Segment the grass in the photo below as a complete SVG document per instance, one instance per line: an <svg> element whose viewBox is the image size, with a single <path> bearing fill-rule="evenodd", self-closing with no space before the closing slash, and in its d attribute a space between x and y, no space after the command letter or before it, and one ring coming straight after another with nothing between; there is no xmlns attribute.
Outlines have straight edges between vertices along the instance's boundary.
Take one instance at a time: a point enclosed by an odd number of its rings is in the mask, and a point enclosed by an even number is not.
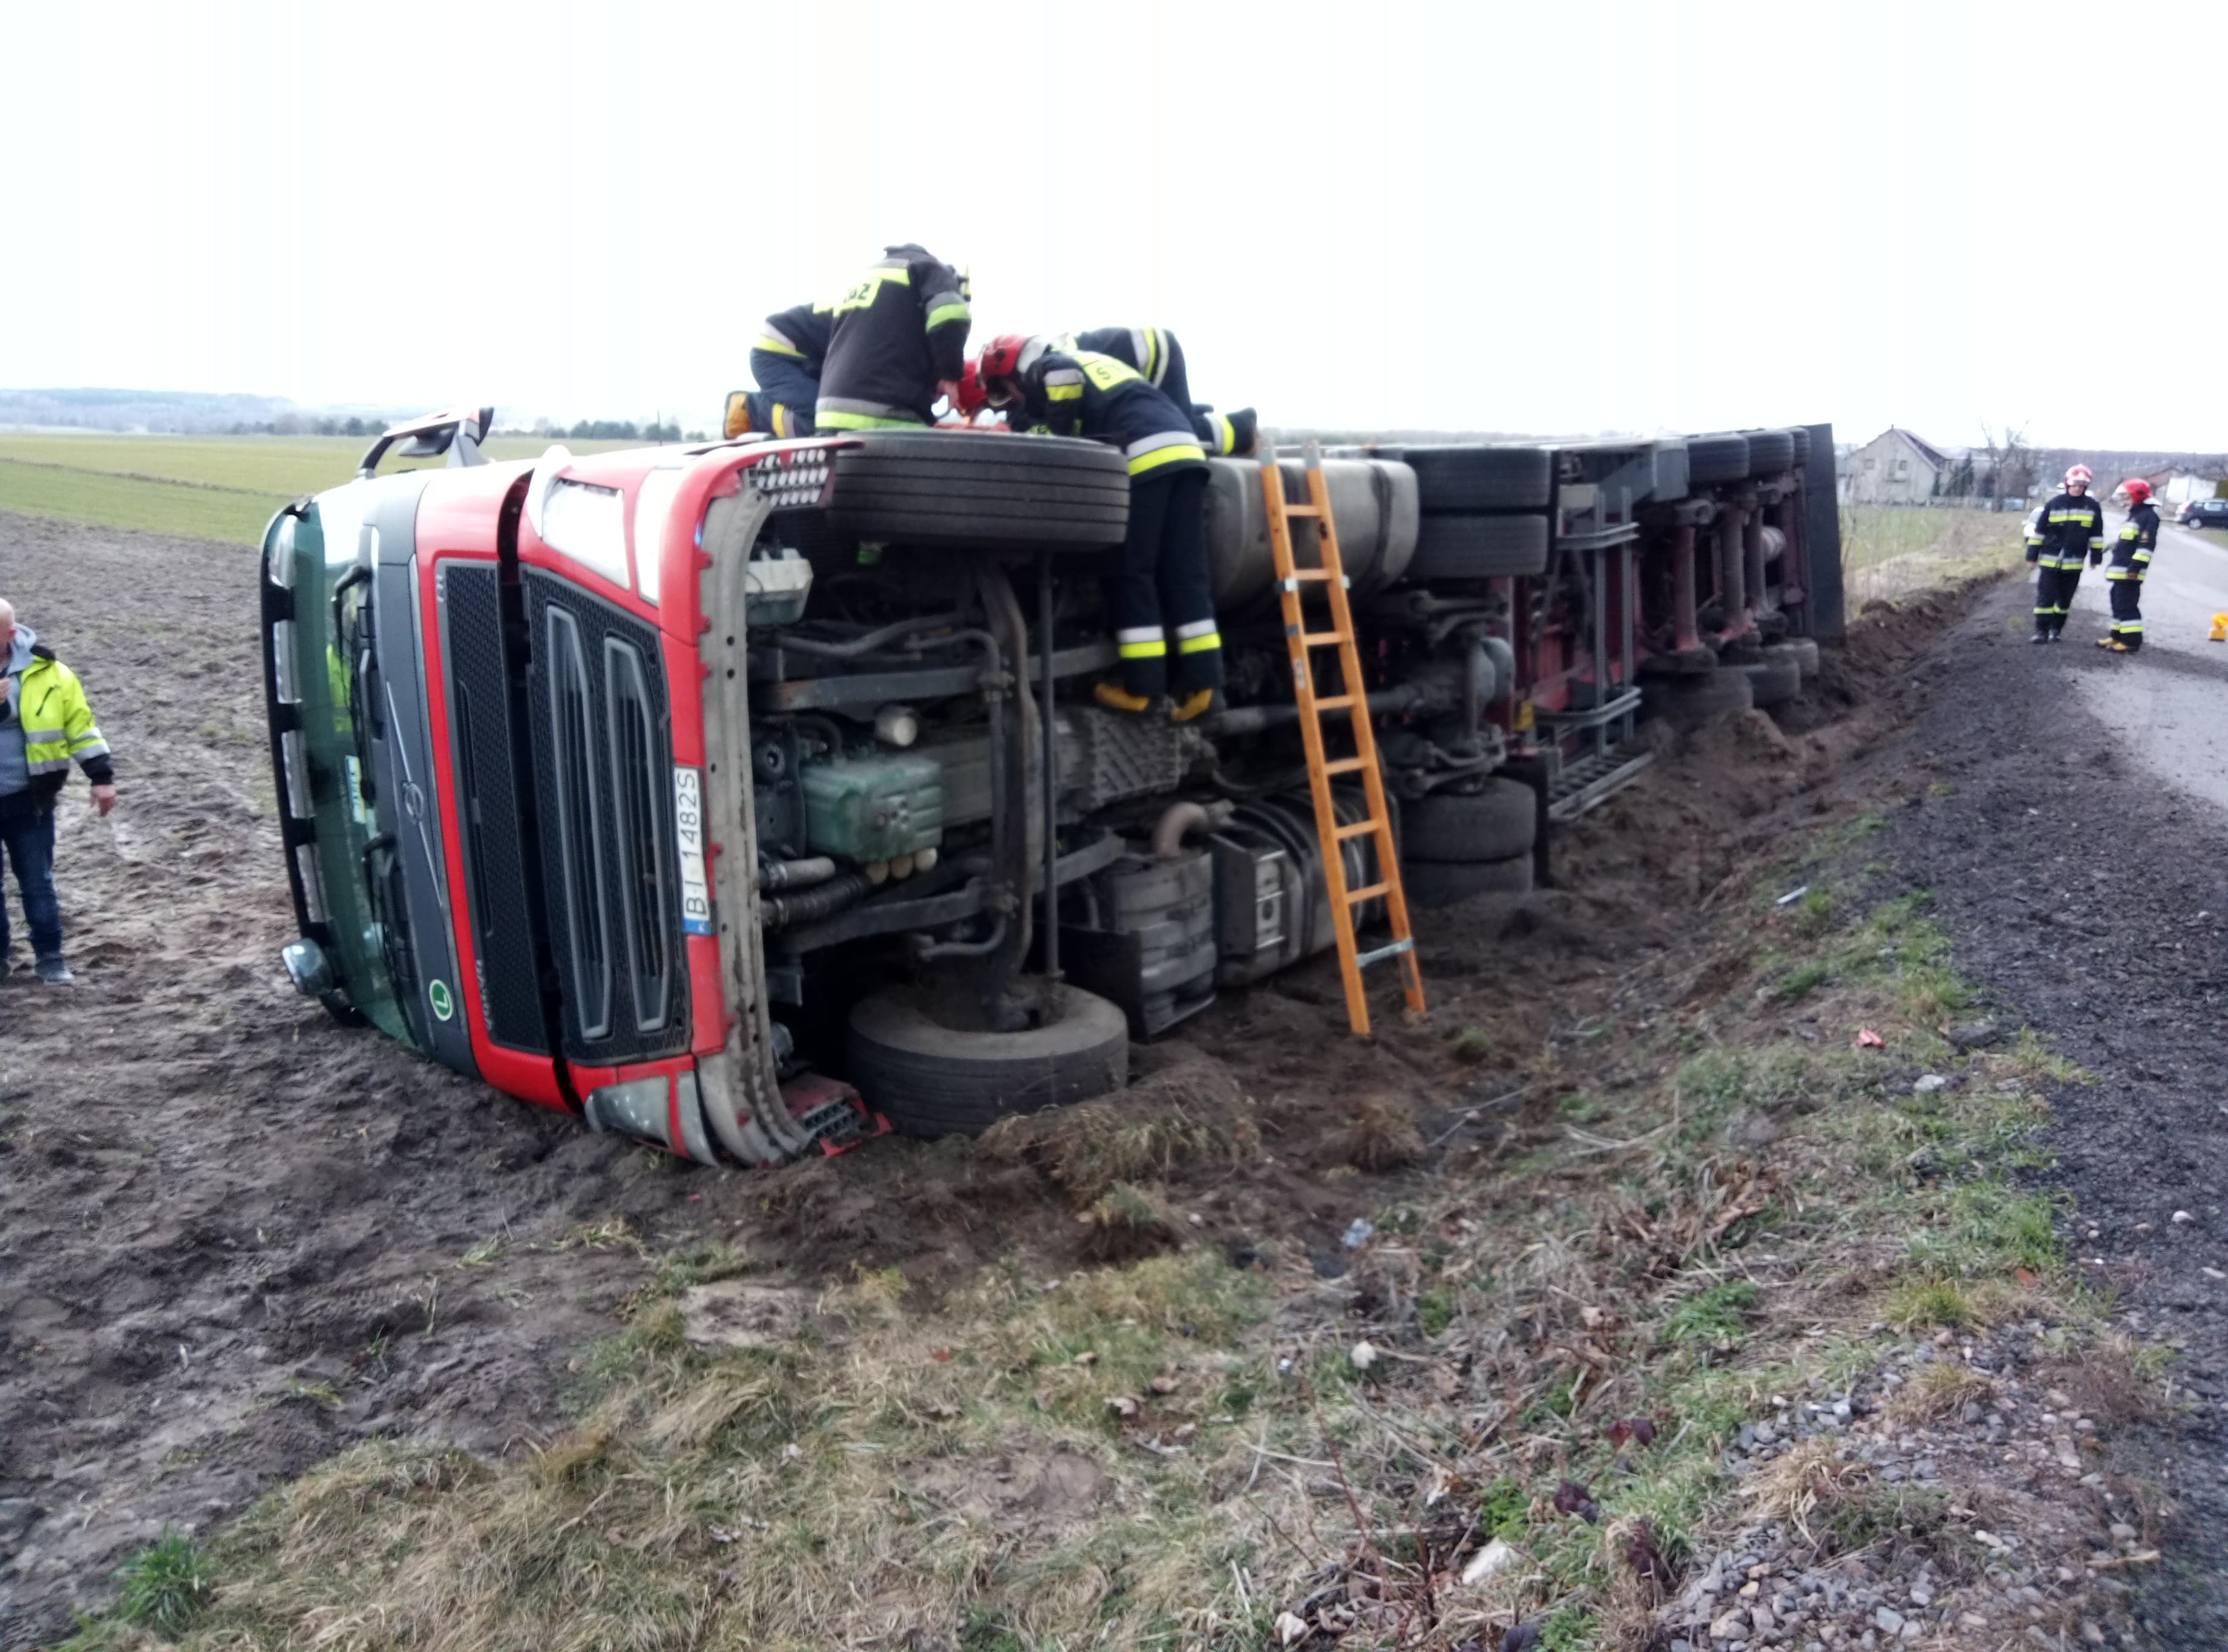
<svg viewBox="0 0 2228 1652"><path fill-rule="evenodd" d="M1927 586L2014 567L2024 556L2024 515L1959 509L1911 506L1843 506L1840 511L1845 582L1854 606L1873 599L1890 599Z"/></svg>
<svg viewBox="0 0 2228 1652"><path fill-rule="evenodd" d="M339 485L351 478L369 438L180 437L153 435L68 435L0 432L0 509L104 525L252 545L258 544L272 515L290 498ZM536 458L549 444L535 439L503 438L485 445L490 458ZM639 444L568 441L573 452L601 451ZM381 471L445 463L388 460Z"/></svg>
<svg viewBox="0 0 2228 1652"><path fill-rule="evenodd" d="M93 1626L60 1648L58 1652L88 1652L115 1642L118 1637L106 1630L118 1628L149 1630L168 1638L185 1634L202 1617L214 1598L216 1575L211 1561L184 1534L167 1530L159 1540L129 1559L116 1573L119 1593L108 1625Z"/></svg>

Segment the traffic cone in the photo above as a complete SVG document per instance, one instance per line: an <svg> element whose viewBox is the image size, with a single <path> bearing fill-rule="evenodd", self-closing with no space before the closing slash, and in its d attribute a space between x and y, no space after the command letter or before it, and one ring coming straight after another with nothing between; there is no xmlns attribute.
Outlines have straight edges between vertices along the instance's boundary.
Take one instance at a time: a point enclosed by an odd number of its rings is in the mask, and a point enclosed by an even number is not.
<svg viewBox="0 0 2228 1652"><path fill-rule="evenodd" d="M2217 643L2228 643L2228 611L2215 612L2212 618L2209 640Z"/></svg>

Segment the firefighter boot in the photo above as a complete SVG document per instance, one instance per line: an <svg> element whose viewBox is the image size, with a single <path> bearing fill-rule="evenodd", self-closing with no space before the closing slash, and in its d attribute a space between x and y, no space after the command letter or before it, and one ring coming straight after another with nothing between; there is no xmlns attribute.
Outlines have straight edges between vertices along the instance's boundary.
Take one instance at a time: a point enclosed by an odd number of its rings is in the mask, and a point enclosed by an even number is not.
<svg viewBox="0 0 2228 1652"><path fill-rule="evenodd" d="M1173 706L1170 714L1170 720L1178 724L1190 723L1210 711L1213 704L1217 690L1211 687L1200 689L1178 701Z"/></svg>
<svg viewBox="0 0 2228 1652"><path fill-rule="evenodd" d="M1130 694L1115 682L1100 682L1094 687L1094 697L1098 703L1109 709L1129 715L1142 715L1149 711L1153 702L1151 697Z"/></svg>

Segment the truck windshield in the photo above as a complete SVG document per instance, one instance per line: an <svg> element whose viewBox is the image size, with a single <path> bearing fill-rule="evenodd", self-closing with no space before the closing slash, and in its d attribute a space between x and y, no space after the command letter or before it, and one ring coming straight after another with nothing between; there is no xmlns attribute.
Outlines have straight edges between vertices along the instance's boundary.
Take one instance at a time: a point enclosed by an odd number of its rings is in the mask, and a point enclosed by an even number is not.
<svg viewBox="0 0 2228 1652"><path fill-rule="evenodd" d="M368 745L381 715L373 629L374 605L370 569L358 561L365 485L352 483L319 496L300 516L293 538L291 668L315 827L315 854L332 942L328 957L347 999L382 1032L421 1051L426 1047L401 1007L412 996L411 951L394 845L394 823L384 819Z"/></svg>

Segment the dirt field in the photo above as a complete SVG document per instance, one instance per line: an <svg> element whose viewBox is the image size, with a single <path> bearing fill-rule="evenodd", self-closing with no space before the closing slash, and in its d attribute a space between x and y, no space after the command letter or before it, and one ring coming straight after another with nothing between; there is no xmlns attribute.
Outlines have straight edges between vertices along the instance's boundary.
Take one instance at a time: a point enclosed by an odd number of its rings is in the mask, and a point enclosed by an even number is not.
<svg viewBox="0 0 2228 1652"><path fill-rule="evenodd" d="M806 1619L825 1638L779 1636L719 1547L759 1521L616 1512L654 1481L592 1428L592 1448L555 1445L597 1404L610 1361L589 1351L650 1350L645 1389L717 1376L681 1345L645 1340L643 1303L717 1274L701 1261L714 1240L757 1277L816 1297L836 1364L810 1373L818 1403L861 1384L944 1444L908 1470L906 1495L1003 1533L901 1643L970 1649L1053 1643L1020 1623L1078 1585L1007 1565L1030 1543L1074 1540L1096 1511L1149 1508L1189 1451L1202 1530L1229 1528L1228 1500L1264 1495L1265 1444L1207 1464L1205 1440L1232 1407L1203 1397L1192 1423L1148 1436L1111 1423L1087 1354L1043 1376L1043 1349L951 1380L1017 1386L989 1445L959 1444L974 1396L940 1375L946 1322L995 1335L970 1303L988 1280L1130 1277L1091 1272L1141 1254L1214 1271L1226 1341L1207 1308L1187 1308L1157 1365L1180 1398L1194 1363L1258 1358L1267 1371L1345 1356L1354 1336L1378 1337L1398 1386L1354 1401L1364 1416L1413 1404L1418 1456L1392 1452L1360 1502L1634 1471L1609 1427L1621 1412L1646 1412L1668 1361L1711 1416L1678 1461L1685 1529L1645 1603L1601 1585L1557 1647L1687 1608L1662 1598L1793 1541L1778 1520L1740 1531L1718 1506L1751 1467L1767 1468L1789 1393L1862 1416L1903 1382L1894 1366L1949 1345L1965 1310L1893 1308L1889 1291L1962 1279L1975 1301L2052 1266L2046 1219L2033 1249L1927 1263L1923 1277L1903 1252L1962 1208L1905 1160L1915 1130L1962 1140L1935 1114L1910 1111L1912 1080L1949 1066L1956 1095L2020 1089L2037 1057L1974 1055L1969 1061L1937 1030L1957 997L1917 933L1772 898L1805 864L1888 901L1903 887L1862 839L1879 810L1924 797L1900 733L1940 698L1930 639L1956 617L1947 599L1920 604L1830 656L1824 682L1777 720L1753 714L1664 746L1643 785L1582 823L1562 841L1560 889L1428 922L1422 931L1431 1022L1360 1046L1339 1033L1335 972L1326 964L1227 1000L1142 1053L1129 1105L1187 1122L1124 1215L1126 1181L1080 1169L1074 1138L1021 1131L984 1145L889 1143L771 1175L700 1173L451 1079L368 1035L334 1027L289 991L273 961L291 927L271 816L253 622L253 571L240 551L0 515L0 590L87 678L118 756L124 801L107 823L73 807L61 823L61 879L80 985L71 994L0 984L0 1647L41 1645L109 1598L114 1563L170 1529L205 1539L263 1492L360 1441L448 1444L502 1466L525 1463L518 1486L353 1454L306 1496L375 1512L483 1483L514 1508L547 1502L551 1541L591 1544L599 1577L623 1560L693 1579L692 1605L621 1630L582 1615L563 1643L850 1644L885 1635ZM617 1609L504 1584L503 1631L473 1638L495 1575L484 1553L471 1602L444 1593L451 1574L335 1571L309 1528L334 1529L330 1505L266 1501L240 1549L235 1645L306 1641L343 1620L337 1644L548 1644L575 1615ZM1339 1555L1353 1540L1303 1534L1292 1557L1229 1558L1191 1587L1205 1629L1163 1644L1258 1645L1286 1605L1323 1625L1374 1622ZM2071 1634L2092 1613L2135 1636L2133 1608L2075 1602L2046 1570L1996 1577L1986 1554L1911 1578L1909 1543L1892 1541L1830 1587L1875 1592L1896 1578L1912 1613L1945 1581L2015 1592L2047 1585ZM2005 1373L2066 1361L2072 1319L2046 1296L1964 1357ZM1890 1047L1793 1086L1709 1086L1709 1062L1811 1060L1860 1017ZM870 1298L908 1306L875 1335L896 1338L940 1385L929 1399L868 1369ZM1450 1646L1514 1622L1518 1596L1456 1610L1435 1598L1425 1637L1354 1643ZM1506 1527L1542 1555L1564 1497L1519 1494ZM1126 1567L1098 1558L1079 1610L1118 1623ZM1408 1250L1342 1239L1355 1218L1407 1211ZM824 1600L847 1615L894 1605L861 1566ZM2180 1493L2176 1448L2131 1425L2126 1449ZM1942 879L2016 880L1926 861L1930 840L1898 816L1898 852ZM2127 1166L2071 1156L2074 1192L2119 1212L2093 1178L2133 1180ZM795 1441L839 1426L785 1420L753 1458L814 1461ZM2032 1487L1989 1515L2001 1533L2048 1521ZM1590 1531L1548 1569L1565 1579L1604 1574ZM2058 1540L2118 1541L2100 1500ZM1835 1201L1876 1175L1885 1203L1861 1218ZM1829 1585L1805 1571L1793 1592L1823 1623ZM645 1437L696 1438L667 1406L643 1425ZM2001 1014L2014 1026L2031 977L2004 977ZM1753 1366L1729 1391L1722 1360L1746 1337ZM1664 1150L1659 1109L1700 1108ZM1794 1351L1834 1328L1831 1370ZM1818 1136L1839 1128L1839 1097L1874 1138ZM1322 1478L1290 1470L1290 1497L1322 1497ZM1469 1553L1470 1515L1445 1529L1449 1554ZM1951 903L1981 951L1995 929ZM1042 1413L1060 1432L1025 1438L1016 1418ZM533 1575L574 1577L572 1560L532 1559ZM1975 1476L1996 1458L1975 1418ZM778 1489L734 1506L772 1516Z"/></svg>

